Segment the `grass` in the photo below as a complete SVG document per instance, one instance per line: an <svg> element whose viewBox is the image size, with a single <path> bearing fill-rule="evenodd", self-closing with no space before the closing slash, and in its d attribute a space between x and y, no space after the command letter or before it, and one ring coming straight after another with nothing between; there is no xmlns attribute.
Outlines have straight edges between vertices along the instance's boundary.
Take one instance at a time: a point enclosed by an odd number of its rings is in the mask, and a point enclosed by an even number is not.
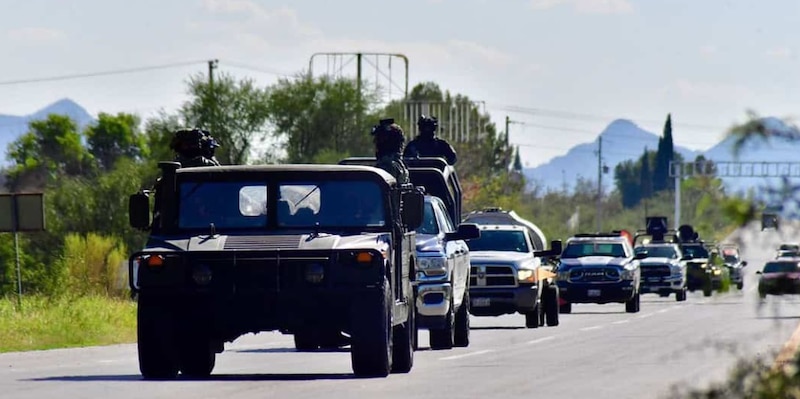
<svg viewBox="0 0 800 399"><path fill-rule="evenodd" d="M16 297L11 296L0 299L0 353L8 352L114 344L136 342L136 303L131 301L100 296L87 296L50 298L38 296L23 297L22 309L18 311Z"/></svg>

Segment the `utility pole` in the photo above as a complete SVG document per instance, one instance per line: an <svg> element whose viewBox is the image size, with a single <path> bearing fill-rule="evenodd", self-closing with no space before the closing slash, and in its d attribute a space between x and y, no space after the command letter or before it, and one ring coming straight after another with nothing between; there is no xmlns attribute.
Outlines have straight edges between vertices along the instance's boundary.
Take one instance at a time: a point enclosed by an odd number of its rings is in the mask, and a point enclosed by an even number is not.
<svg viewBox="0 0 800 399"><path fill-rule="evenodd" d="M208 120L208 129L212 131L212 135L217 133L216 124L216 97L214 89L214 71L218 65L218 59L208 60L208 97L210 102L210 106Z"/></svg>
<svg viewBox="0 0 800 399"><path fill-rule="evenodd" d="M602 135L598 139L598 177L597 200L596 225L597 233L602 231L602 177L603 172L602 161Z"/></svg>
<svg viewBox="0 0 800 399"><path fill-rule="evenodd" d="M211 88L213 88L213 73L214 69L216 69L218 65L218 61L219 60L215 59L213 60L209 60L208 63L208 77L209 81L208 81L210 89Z"/></svg>

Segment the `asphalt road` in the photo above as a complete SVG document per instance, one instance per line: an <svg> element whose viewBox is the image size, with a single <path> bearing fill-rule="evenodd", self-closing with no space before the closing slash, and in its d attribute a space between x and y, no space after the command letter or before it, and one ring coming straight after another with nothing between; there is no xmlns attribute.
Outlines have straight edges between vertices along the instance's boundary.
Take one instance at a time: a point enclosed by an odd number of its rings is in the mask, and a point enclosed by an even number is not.
<svg viewBox="0 0 800 399"><path fill-rule="evenodd" d="M797 237L798 228L780 233L748 229L737 232L731 239L744 238L743 256L749 263L744 290L704 298L698 291L683 303L653 295L642 297L641 312L627 315L622 304L594 305L574 305L572 314L561 316L561 326L524 329L524 318L519 315L491 318L474 318L471 347L435 352L426 348L427 334L421 333L422 349L416 353L415 365L410 374L392 375L384 379L353 379L347 352L294 353L292 337L269 333L242 337L217 358L217 365L210 381L181 380L164 382L143 381L139 375L135 345L0 354L0 398L111 398L120 399L163 398L353 398L364 397L391 398L479 398L550 397L632 398L665 397L673 385L700 386L724 379L738 357L764 356L773 359L800 323L800 298L772 298L760 306L755 290L756 272L772 254L779 243Z"/></svg>

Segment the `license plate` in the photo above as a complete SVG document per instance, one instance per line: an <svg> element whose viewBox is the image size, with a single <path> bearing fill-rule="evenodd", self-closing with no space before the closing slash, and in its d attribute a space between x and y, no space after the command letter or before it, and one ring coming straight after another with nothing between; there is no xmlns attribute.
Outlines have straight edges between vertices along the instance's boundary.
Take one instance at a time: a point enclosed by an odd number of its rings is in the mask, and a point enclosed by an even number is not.
<svg viewBox="0 0 800 399"><path fill-rule="evenodd" d="M472 306L479 307L486 307L490 306L490 302L491 302L490 298L473 298L472 301Z"/></svg>
<svg viewBox="0 0 800 399"><path fill-rule="evenodd" d="M601 290L597 289L590 289L587 291L587 295L590 297L599 297L601 294Z"/></svg>

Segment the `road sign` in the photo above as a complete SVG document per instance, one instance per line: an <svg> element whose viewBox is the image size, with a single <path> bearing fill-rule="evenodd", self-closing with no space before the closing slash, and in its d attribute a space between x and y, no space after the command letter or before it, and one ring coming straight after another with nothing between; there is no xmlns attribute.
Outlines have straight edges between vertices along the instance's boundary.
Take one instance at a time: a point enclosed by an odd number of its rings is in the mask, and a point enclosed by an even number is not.
<svg viewBox="0 0 800 399"><path fill-rule="evenodd" d="M0 194L0 232L12 232L14 237L15 258L18 294L18 306L21 310L22 285L21 280L21 268L20 261L18 232L24 232L41 231L45 229L45 225L44 202L43 193L9 193L4 194Z"/></svg>

